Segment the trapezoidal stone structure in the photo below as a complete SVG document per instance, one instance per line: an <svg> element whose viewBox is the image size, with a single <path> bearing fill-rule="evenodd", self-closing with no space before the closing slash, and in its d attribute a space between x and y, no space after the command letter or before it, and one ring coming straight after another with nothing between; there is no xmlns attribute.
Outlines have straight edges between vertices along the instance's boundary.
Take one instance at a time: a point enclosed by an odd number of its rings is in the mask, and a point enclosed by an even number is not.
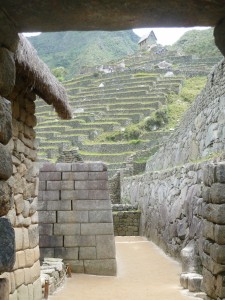
<svg viewBox="0 0 225 300"><path fill-rule="evenodd" d="M108 176L106 166L100 162L94 163L72 163L44 164L41 169L39 177L40 181L38 205L39 215L40 245L41 258L48 257L63 258L66 263L69 263L73 272L101 275L116 275L115 243L114 238L112 213L111 202L109 198L108 185Z"/></svg>

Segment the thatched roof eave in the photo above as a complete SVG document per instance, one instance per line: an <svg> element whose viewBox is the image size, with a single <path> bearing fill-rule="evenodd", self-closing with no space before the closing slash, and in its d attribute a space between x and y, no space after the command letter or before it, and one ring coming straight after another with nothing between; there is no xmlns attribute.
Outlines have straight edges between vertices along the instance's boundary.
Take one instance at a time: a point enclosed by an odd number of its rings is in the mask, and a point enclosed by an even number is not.
<svg viewBox="0 0 225 300"><path fill-rule="evenodd" d="M17 72L22 75L33 89L35 93L43 99L47 104L52 104L60 118L65 119L72 119L72 111L70 106L68 102L68 98L65 89L62 84L58 82L58 81L51 72L46 64L38 57L37 52L26 38L21 34L19 34L19 42L15 57Z"/></svg>

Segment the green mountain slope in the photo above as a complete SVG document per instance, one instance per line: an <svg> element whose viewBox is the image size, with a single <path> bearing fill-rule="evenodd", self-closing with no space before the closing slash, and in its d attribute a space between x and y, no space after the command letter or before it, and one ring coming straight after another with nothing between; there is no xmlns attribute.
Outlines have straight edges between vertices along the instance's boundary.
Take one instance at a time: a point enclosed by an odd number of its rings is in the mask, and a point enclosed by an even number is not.
<svg viewBox="0 0 225 300"><path fill-rule="evenodd" d="M177 50L183 54L191 55L195 55L198 57L207 57L220 56L221 54L217 47L215 46L213 34L213 28L209 28L211 29L201 30L192 30L185 33L177 42L173 44L172 49L176 49Z"/></svg>
<svg viewBox="0 0 225 300"><path fill-rule="evenodd" d="M43 61L47 63L50 68L63 67L67 69L67 78L70 78L77 74L79 74L83 66L93 66L102 64L114 60L120 59L135 52L138 48L138 44L137 43L139 38L134 34L132 30L127 31L107 32L102 31L82 32L66 32L42 33L41 35L29 38L30 41L37 50L40 57Z"/></svg>

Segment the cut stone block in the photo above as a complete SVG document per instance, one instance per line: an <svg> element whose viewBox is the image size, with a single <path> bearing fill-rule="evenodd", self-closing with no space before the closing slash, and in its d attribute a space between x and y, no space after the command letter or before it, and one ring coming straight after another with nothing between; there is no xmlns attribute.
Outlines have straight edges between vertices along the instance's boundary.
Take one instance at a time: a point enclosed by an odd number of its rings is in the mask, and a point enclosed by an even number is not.
<svg viewBox="0 0 225 300"><path fill-rule="evenodd" d="M81 235L99 235L97 234L104 235L108 235L113 234L113 227L112 223L90 223L86 224L81 224Z"/></svg>
<svg viewBox="0 0 225 300"><path fill-rule="evenodd" d="M225 202L225 184L220 183L216 183L212 185L210 189L210 198L212 203L217 204L224 204Z"/></svg>
<svg viewBox="0 0 225 300"><path fill-rule="evenodd" d="M83 260L67 260L66 262L69 264L73 273L84 273L84 267Z"/></svg>
<svg viewBox="0 0 225 300"><path fill-rule="evenodd" d="M58 223L87 223L88 221L88 212L86 211L78 211L80 212L74 211L59 211L58 214L58 220L57 218Z"/></svg>
<svg viewBox="0 0 225 300"><path fill-rule="evenodd" d="M215 173L216 181L221 183L225 183L225 164L224 162L220 162L222 163L218 163L216 166L216 170Z"/></svg>
<svg viewBox="0 0 225 300"><path fill-rule="evenodd" d="M3 143L1 144L6 145L10 140L12 136L12 118L11 103L7 100L1 97L0 98L0 143ZM1 88L1 78L0 79L0 90ZM2 73L2 71L0 76L1 77Z"/></svg>
<svg viewBox="0 0 225 300"><path fill-rule="evenodd" d="M56 223L56 212L54 211L42 211L39 215L39 223Z"/></svg>
<svg viewBox="0 0 225 300"><path fill-rule="evenodd" d="M9 282L7 278L0 278L0 300L8 300L9 298Z"/></svg>
<svg viewBox="0 0 225 300"><path fill-rule="evenodd" d="M88 259L88 260L92 259L96 259L96 247L80 247L79 252L79 259L84 259L84 260Z"/></svg>
<svg viewBox="0 0 225 300"><path fill-rule="evenodd" d="M109 200L103 201L105 200L74 200L72 201L73 205L73 208L76 210L110 210L111 212L111 201Z"/></svg>
<svg viewBox="0 0 225 300"><path fill-rule="evenodd" d="M117 269L116 264L116 260L114 259L105 259L103 260L85 260L84 263L84 267L85 273L89 274L109 276L113 276L116 275Z"/></svg>
<svg viewBox="0 0 225 300"><path fill-rule="evenodd" d="M96 246L96 239L95 235L86 236L76 235L68 235L64 237L64 246L67 247L79 247L77 246L87 247Z"/></svg>
<svg viewBox="0 0 225 300"><path fill-rule="evenodd" d="M100 210L98 211L89 211L89 222L92 223L104 223L104 222L108 223L113 222L112 215L112 211L110 210L102 211L104 210Z"/></svg>
<svg viewBox="0 0 225 300"><path fill-rule="evenodd" d="M41 182L42 181L46 180L49 181L57 181L61 180L61 172L40 172L39 178Z"/></svg>
<svg viewBox="0 0 225 300"><path fill-rule="evenodd" d="M45 201L52 201L59 200L60 198L60 196L59 191L43 191L42 194L42 200ZM40 197L39 199L41 200Z"/></svg>
<svg viewBox="0 0 225 300"><path fill-rule="evenodd" d="M78 247L73 247L75 248L55 248L55 257L62 258L66 260L78 260Z"/></svg>
<svg viewBox="0 0 225 300"><path fill-rule="evenodd" d="M71 181L72 180L82 181L83 180L88 180L89 175L88 174L90 173L86 172L63 172L62 175L62 180L66 181L67 180Z"/></svg>
<svg viewBox="0 0 225 300"><path fill-rule="evenodd" d="M97 255L97 259L106 259L115 258L115 247L114 236L112 235L100 235L96 236L96 243Z"/></svg>
<svg viewBox="0 0 225 300"><path fill-rule="evenodd" d="M108 180L108 174L105 170L105 172L89 172L88 175L88 180Z"/></svg>
<svg viewBox="0 0 225 300"><path fill-rule="evenodd" d="M43 248L47 248L62 247L63 245L63 237L61 236L53 236L45 235L41 235L40 238L39 246Z"/></svg>
<svg viewBox="0 0 225 300"><path fill-rule="evenodd" d="M109 192L106 190L89 190L88 193L88 198L86 199L93 200L109 200Z"/></svg>
<svg viewBox="0 0 225 300"><path fill-rule="evenodd" d="M60 223L62 224L54 224L54 235L80 235L80 224L64 224Z"/></svg>

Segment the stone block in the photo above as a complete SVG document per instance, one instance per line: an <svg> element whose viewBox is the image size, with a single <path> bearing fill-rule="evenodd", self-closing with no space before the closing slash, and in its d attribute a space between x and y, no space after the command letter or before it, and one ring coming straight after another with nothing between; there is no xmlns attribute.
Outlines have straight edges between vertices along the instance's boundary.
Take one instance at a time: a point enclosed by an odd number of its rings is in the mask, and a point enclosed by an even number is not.
<svg viewBox="0 0 225 300"><path fill-rule="evenodd" d="M84 273L84 267L83 260L68 260L65 262L69 263L70 266L73 273Z"/></svg>
<svg viewBox="0 0 225 300"><path fill-rule="evenodd" d="M58 223L84 223L88 222L88 212L86 211L59 211L58 214Z"/></svg>
<svg viewBox="0 0 225 300"><path fill-rule="evenodd" d="M198 274L193 274L189 276L188 281L188 288L190 292L200 292L201 290L202 279L203 279L202 275Z"/></svg>
<svg viewBox="0 0 225 300"><path fill-rule="evenodd" d="M22 285L18 288L17 293L18 300L30 300L29 297L28 288L27 286L23 284L24 285Z"/></svg>
<svg viewBox="0 0 225 300"><path fill-rule="evenodd" d="M99 235L97 236L96 237L96 243L97 255L97 259L110 259L115 258L115 246L114 235Z"/></svg>
<svg viewBox="0 0 225 300"><path fill-rule="evenodd" d="M101 172L106 170L106 169L105 165L101 162L90 162L92 163L88 163L88 167L90 172Z"/></svg>
<svg viewBox="0 0 225 300"><path fill-rule="evenodd" d="M43 191L42 194L42 200L45 201L51 201L60 200L60 195L59 191ZM40 197L39 199L41 200Z"/></svg>
<svg viewBox="0 0 225 300"><path fill-rule="evenodd" d="M88 198L86 199L93 200L109 200L109 192L106 190L89 190L88 193Z"/></svg>
<svg viewBox="0 0 225 300"><path fill-rule="evenodd" d="M18 267L20 268L24 268L26 265L25 253L24 251L20 251L16 253L17 258L18 262Z"/></svg>
<svg viewBox="0 0 225 300"><path fill-rule="evenodd" d="M56 164L52 163L44 163L40 169L40 173L51 172L55 172L57 171L56 166Z"/></svg>
<svg viewBox="0 0 225 300"><path fill-rule="evenodd" d="M33 300L41 300L42 298L42 293L41 284L41 280L39 277L33 284Z"/></svg>
<svg viewBox="0 0 225 300"><path fill-rule="evenodd" d="M45 191L46 189L46 181L39 181L39 191Z"/></svg>
<svg viewBox="0 0 225 300"><path fill-rule="evenodd" d="M202 196L204 200L204 202L209 203L211 202L210 193L210 187L204 186L203 185Z"/></svg>
<svg viewBox="0 0 225 300"><path fill-rule="evenodd" d="M95 235L89 235L91 236L85 235L87 236L75 235L66 235L64 238L64 246L67 247L79 247L77 246L86 247L91 247L96 246L96 239Z"/></svg>
<svg viewBox="0 0 225 300"><path fill-rule="evenodd" d="M24 269L18 269L14 271L14 273L16 288L17 288L23 284L25 280L25 278Z"/></svg>
<svg viewBox="0 0 225 300"><path fill-rule="evenodd" d="M217 204L224 204L225 202L225 184L217 183L214 184L213 183L210 189L210 198L212 203Z"/></svg>
<svg viewBox="0 0 225 300"><path fill-rule="evenodd" d="M75 181L61 181L61 190L74 190L75 185L74 182Z"/></svg>
<svg viewBox="0 0 225 300"><path fill-rule="evenodd" d="M62 201L60 200L58 201L47 201L47 210L58 211L70 211L71 209L71 205L72 201L70 200L66 200Z"/></svg>
<svg viewBox="0 0 225 300"><path fill-rule="evenodd" d="M15 233L10 222L6 219L4 218L0 218L0 273L10 271L12 270L15 262Z"/></svg>
<svg viewBox="0 0 225 300"><path fill-rule="evenodd" d="M23 250L24 250L30 247L30 237L29 232L27 228L22 228L23 245ZM35 229L37 232L35 233L38 233L37 228L37 225L31 225L36 227L35 228L31 227L28 229L32 230ZM32 233L31 236L32 238Z"/></svg>
<svg viewBox="0 0 225 300"><path fill-rule="evenodd" d="M62 224L54 224L54 235L80 235L80 224L67 224L69 223L64 224L60 223Z"/></svg>
<svg viewBox="0 0 225 300"><path fill-rule="evenodd" d="M217 296L221 298L225 298L225 276L223 274L219 274L216 278L216 292L215 292Z"/></svg>
<svg viewBox="0 0 225 300"><path fill-rule="evenodd" d="M61 172L40 172L39 177L40 181L60 181L61 179Z"/></svg>
<svg viewBox="0 0 225 300"><path fill-rule="evenodd" d="M65 190L61 191L61 200L83 200L88 199L88 191L86 190L78 190L74 191L70 190Z"/></svg>
<svg viewBox="0 0 225 300"><path fill-rule="evenodd" d="M93 180L91 181L75 181L75 189L78 190L106 190L108 188L107 183L107 181L103 180Z"/></svg>
<svg viewBox="0 0 225 300"><path fill-rule="evenodd" d="M14 293L9 295L9 300L17 300L17 289ZM7 297L6 299L8 300Z"/></svg>
<svg viewBox="0 0 225 300"><path fill-rule="evenodd" d="M203 252L202 254L201 252L202 265L206 268L214 275L216 275L220 273L225 272L225 265L217 263L213 260L210 256Z"/></svg>
<svg viewBox="0 0 225 300"><path fill-rule="evenodd" d="M225 245L219 245L215 243L213 244L211 244L210 251L210 257L216 262L220 264L224 264L225 266Z"/></svg>
<svg viewBox="0 0 225 300"><path fill-rule="evenodd" d="M8 185L6 181L4 181L0 180L0 217L6 215L9 211L11 209L12 197L12 188Z"/></svg>
<svg viewBox="0 0 225 300"><path fill-rule="evenodd" d="M89 187L88 182L89 181L75 181L75 190L88 190Z"/></svg>
<svg viewBox="0 0 225 300"><path fill-rule="evenodd" d="M44 257L54 257L54 248L40 248L40 256L43 260Z"/></svg>
<svg viewBox="0 0 225 300"><path fill-rule="evenodd" d="M71 163L57 163L56 166L56 171L65 172L67 172L71 171Z"/></svg>
<svg viewBox="0 0 225 300"><path fill-rule="evenodd" d="M110 210L111 212L111 201L109 200L74 200L72 201L73 205L73 209L76 210Z"/></svg>
<svg viewBox="0 0 225 300"><path fill-rule="evenodd" d="M225 183L225 163L223 162L221 162L217 164L215 169L215 173L216 181L221 183Z"/></svg>
<svg viewBox="0 0 225 300"><path fill-rule="evenodd" d="M208 239L214 240L214 225L213 223L206 220L204 220L203 225L203 236Z"/></svg>
<svg viewBox="0 0 225 300"><path fill-rule="evenodd" d="M56 223L56 212L54 211L42 211L40 212L39 213L39 222L42 223Z"/></svg>
<svg viewBox="0 0 225 300"><path fill-rule="evenodd" d="M79 259L85 259L83 260L87 259L89 260L92 259L96 259L96 247L80 247L79 250Z"/></svg>
<svg viewBox="0 0 225 300"><path fill-rule="evenodd" d="M42 248L47 248L62 247L63 245L63 237L61 236L53 236L45 235L41 235L40 237L39 246Z"/></svg>
<svg viewBox="0 0 225 300"><path fill-rule="evenodd" d="M215 224L214 227L214 239L216 243L221 245L225 245L225 225L221 225Z"/></svg>
<svg viewBox="0 0 225 300"><path fill-rule="evenodd" d="M59 258L63 258L65 260L78 260L78 247L73 247L75 248L56 248L55 251L55 257Z"/></svg>
<svg viewBox="0 0 225 300"><path fill-rule="evenodd" d="M68 181L76 180L80 181L84 180L88 180L88 172L63 172L62 175L62 180L70 180Z"/></svg>
<svg viewBox="0 0 225 300"><path fill-rule="evenodd" d="M33 249L34 253L34 257L35 261L38 261L40 257L40 253L39 246L38 246Z"/></svg>
<svg viewBox="0 0 225 300"><path fill-rule="evenodd" d="M203 169L203 183L207 186L211 186L215 181L215 165L211 163L212 164L208 163L210 164L205 165Z"/></svg>
<svg viewBox="0 0 225 300"><path fill-rule="evenodd" d="M27 299L32 300L34 299L34 291L33 284L29 283L31 284L28 284L28 296L29 298Z"/></svg>
<svg viewBox="0 0 225 300"><path fill-rule="evenodd" d="M21 228L14 228L15 236L15 245L16 251L24 249L23 248L23 229Z"/></svg>
<svg viewBox="0 0 225 300"><path fill-rule="evenodd" d="M111 223L89 223L87 224L81 224L81 235L108 235L113 234L113 224Z"/></svg>
<svg viewBox="0 0 225 300"><path fill-rule="evenodd" d="M9 282L7 278L0 278L0 300L8 300L9 298Z"/></svg>
<svg viewBox="0 0 225 300"><path fill-rule="evenodd" d="M56 181L56 180L54 181L47 181L47 189L48 191L61 190L61 181Z"/></svg>
<svg viewBox="0 0 225 300"><path fill-rule="evenodd" d="M38 259L38 262L37 260L31 268L31 278L32 282L36 281L40 276L40 262Z"/></svg>
<svg viewBox="0 0 225 300"><path fill-rule="evenodd" d="M89 171L89 165L86 163L72 163L72 171L75 172L85 172Z"/></svg>
<svg viewBox="0 0 225 300"><path fill-rule="evenodd" d="M30 248L34 248L38 245L39 241L39 234L38 225L36 224L32 224L34 225L29 226L28 230L29 242L29 246Z"/></svg>
<svg viewBox="0 0 225 300"><path fill-rule="evenodd" d="M225 224L225 204L220 204L222 205L216 204L210 204L212 203L205 205L204 213L203 213L205 218L209 221L217 224L221 224L221 225Z"/></svg>
<svg viewBox="0 0 225 300"><path fill-rule="evenodd" d="M90 274L108 276L112 276L116 275L117 269L116 264L116 260L114 259L105 259L103 260L85 260L84 263L84 267L85 273Z"/></svg>
<svg viewBox="0 0 225 300"><path fill-rule="evenodd" d="M35 258L34 249L25 249L27 250L23 251L25 255L25 266L27 267L31 267L34 263L36 261Z"/></svg>
<svg viewBox="0 0 225 300"><path fill-rule="evenodd" d="M89 172L88 175L88 180L108 180L108 172L104 171L106 172Z"/></svg>
<svg viewBox="0 0 225 300"><path fill-rule="evenodd" d="M104 210L101 210L97 211L89 211L89 222L92 223L112 223L113 221L112 215L112 211L111 210L107 210L103 211Z"/></svg>
<svg viewBox="0 0 225 300"><path fill-rule="evenodd" d="M8 143L12 137L12 118L11 103L7 100L1 97L0 98L0 143L4 145L8 144ZM1 88L1 78L0 79L0 90Z"/></svg>
<svg viewBox="0 0 225 300"><path fill-rule="evenodd" d="M217 298L215 292L216 281L215 278L211 272L205 268L203 268L203 277L202 286L205 293L206 291L206 294L214 299L216 299Z"/></svg>
<svg viewBox="0 0 225 300"><path fill-rule="evenodd" d="M53 233L53 224L39 224L39 234L42 235L52 235Z"/></svg>

